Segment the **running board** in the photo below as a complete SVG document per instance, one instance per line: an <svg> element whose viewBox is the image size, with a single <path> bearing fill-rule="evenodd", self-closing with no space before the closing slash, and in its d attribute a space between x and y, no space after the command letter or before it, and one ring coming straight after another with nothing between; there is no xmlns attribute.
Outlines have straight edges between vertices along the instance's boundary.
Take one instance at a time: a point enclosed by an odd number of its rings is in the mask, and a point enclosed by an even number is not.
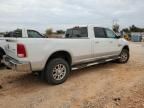
<svg viewBox="0 0 144 108"><path fill-rule="evenodd" d="M72 70L83 69L81 68L89 67L95 65L104 63L112 61L120 58L121 57L111 57L113 58L103 59L102 59L91 62L80 64L79 64L72 66Z"/></svg>

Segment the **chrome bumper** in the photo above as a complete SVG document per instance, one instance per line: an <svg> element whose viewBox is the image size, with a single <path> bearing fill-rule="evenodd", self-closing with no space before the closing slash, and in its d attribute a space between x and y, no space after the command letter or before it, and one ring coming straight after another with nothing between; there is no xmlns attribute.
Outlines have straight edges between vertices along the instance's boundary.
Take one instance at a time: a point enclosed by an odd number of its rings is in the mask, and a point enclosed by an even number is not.
<svg viewBox="0 0 144 108"><path fill-rule="evenodd" d="M10 57L6 56L5 57L4 55L3 60L2 62L9 68L15 71L22 72L31 73L32 71L30 62L21 62L14 59Z"/></svg>

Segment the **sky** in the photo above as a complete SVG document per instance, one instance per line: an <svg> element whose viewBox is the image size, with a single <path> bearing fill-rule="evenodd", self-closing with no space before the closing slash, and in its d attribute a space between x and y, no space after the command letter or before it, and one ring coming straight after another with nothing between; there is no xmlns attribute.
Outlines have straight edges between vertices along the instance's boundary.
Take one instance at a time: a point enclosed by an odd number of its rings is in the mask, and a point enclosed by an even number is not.
<svg viewBox="0 0 144 108"><path fill-rule="evenodd" d="M91 24L93 25L112 28L110 27L112 27L113 20L117 21L120 25L121 28L130 26L130 25L134 24L140 27L144 27L144 0L0 0L0 32L3 31L7 31L12 30L18 28L29 28L39 30L40 32L44 32L47 28L52 28L55 30L60 29L64 29L69 28L74 26L87 25Z"/></svg>

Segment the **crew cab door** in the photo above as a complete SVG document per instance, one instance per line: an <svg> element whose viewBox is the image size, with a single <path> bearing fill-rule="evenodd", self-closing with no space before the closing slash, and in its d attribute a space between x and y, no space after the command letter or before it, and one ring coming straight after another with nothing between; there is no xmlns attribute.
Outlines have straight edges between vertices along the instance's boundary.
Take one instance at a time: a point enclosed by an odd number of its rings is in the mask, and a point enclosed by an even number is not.
<svg viewBox="0 0 144 108"><path fill-rule="evenodd" d="M92 41L88 36L88 28L86 27L74 27L76 28L68 29L67 31L65 35L65 36L67 40L67 43L68 41L71 45L69 47L69 51L70 49L73 54L73 62L77 64L78 63L88 62L91 61L92 57L93 59L92 54L92 44L91 40Z"/></svg>
<svg viewBox="0 0 144 108"><path fill-rule="evenodd" d="M109 48L108 44L109 46L109 41L107 41L107 38L104 28L96 27L94 27L94 34L95 38L93 40L93 55L95 59L104 58L108 56L109 56L110 51Z"/></svg>
<svg viewBox="0 0 144 108"><path fill-rule="evenodd" d="M107 46L109 50L109 54L113 56L115 55L119 55L121 49L119 44L119 40L116 35L113 31L107 28L106 27L105 31L107 38L108 46Z"/></svg>

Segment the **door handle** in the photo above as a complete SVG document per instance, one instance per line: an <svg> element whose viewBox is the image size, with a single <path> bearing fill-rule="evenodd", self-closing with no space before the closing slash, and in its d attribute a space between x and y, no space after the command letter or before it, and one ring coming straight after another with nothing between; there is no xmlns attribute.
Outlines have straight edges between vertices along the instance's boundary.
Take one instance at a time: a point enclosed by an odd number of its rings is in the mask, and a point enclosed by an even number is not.
<svg viewBox="0 0 144 108"><path fill-rule="evenodd" d="M113 41L110 41L110 43L113 43Z"/></svg>

